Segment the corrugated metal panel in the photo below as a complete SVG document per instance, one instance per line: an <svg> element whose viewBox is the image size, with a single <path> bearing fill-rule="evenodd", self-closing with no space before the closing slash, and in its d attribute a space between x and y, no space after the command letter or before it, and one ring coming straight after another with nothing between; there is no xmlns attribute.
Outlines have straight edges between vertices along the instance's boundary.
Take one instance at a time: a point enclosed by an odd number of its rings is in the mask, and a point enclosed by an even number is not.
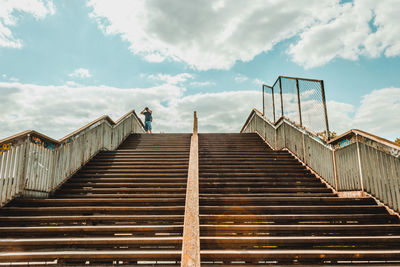
<svg viewBox="0 0 400 267"><path fill-rule="evenodd" d="M338 186L340 191L354 191L361 190L360 175L358 164L357 146L356 142L347 146L336 151L335 154L337 165L338 181L339 185Z"/></svg>
<svg viewBox="0 0 400 267"><path fill-rule="evenodd" d="M0 207L21 193L27 197L45 197L62 183L102 149L108 150L117 148L124 139L132 132L144 132L142 125L135 115L132 112L129 116L125 116L118 124L112 126L107 119L100 120L72 135L55 149L46 147L40 142L31 143L29 136L25 136L26 141L17 146L5 149L0 154Z"/></svg>
<svg viewBox="0 0 400 267"><path fill-rule="evenodd" d="M364 186L366 191L381 200L396 211L400 211L400 159L369 146L365 144L359 143L360 150L361 162Z"/></svg>
<svg viewBox="0 0 400 267"><path fill-rule="evenodd" d="M21 190L20 184L21 184L23 165L22 163L24 159L23 155L24 153L26 144L24 142L23 144L15 147L11 147L9 150L5 151L0 154L0 206L4 204L10 200L15 196L20 194Z"/></svg>
<svg viewBox="0 0 400 267"><path fill-rule="evenodd" d="M332 150L322 144L317 140L311 136L304 134L305 150L305 154L304 158L307 165L322 177L323 177L325 181L329 183L331 186L335 188L335 181L333 163L333 159Z"/></svg>
<svg viewBox="0 0 400 267"><path fill-rule="evenodd" d="M276 149L279 150L285 148L285 136L284 127L285 127L283 123L276 129L277 139L277 144Z"/></svg>
<svg viewBox="0 0 400 267"><path fill-rule="evenodd" d="M285 123L285 128L284 126L286 141L286 148L290 150L293 153L300 159L304 161L303 140L303 133L289 124Z"/></svg>
<svg viewBox="0 0 400 267"><path fill-rule="evenodd" d="M264 122L265 132L265 136L264 136L267 141L271 144L272 148L275 148L276 145L275 140L275 128L273 126L266 122Z"/></svg>

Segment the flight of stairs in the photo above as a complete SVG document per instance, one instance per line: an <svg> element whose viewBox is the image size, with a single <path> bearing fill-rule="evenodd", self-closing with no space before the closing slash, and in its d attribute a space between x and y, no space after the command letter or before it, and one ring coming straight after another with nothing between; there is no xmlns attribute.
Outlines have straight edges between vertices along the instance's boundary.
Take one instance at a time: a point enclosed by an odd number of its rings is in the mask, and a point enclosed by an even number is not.
<svg viewBox="0 0 400 267"><path fill-rule="evenodd" d="M200 230L202 266L252 266L267 265L280 266L293 264L307 266L317 264L325 264L329 266L337 264L364 264L368 266L378 263L365 260L388 261L398 259L394 266L400 266L400 225L397 217L388 214L385 208L377 205L373 198L339 198L318 179L286 151L272 151L256 134L199 134L200 192Z"/></svg>
<svg viewBox="0 0 400 267"><path fill-rule="evenodd" d="M286 151L272 151L256 134L199 134L200 194L200 234L202 266L258 266L263 265L282 266L339 265L346 266L354 264L369 266L387 265L400 266L400 226L398 217L391 215L371 198L339 198L318 179ZM87 265L180 266L187 174L191 134L133 134L115 151L101 152L60 188L51 198L39 200L17 199L0 209L0 262L19 262L40 265L44 263L77 266Z"/></svg>
<svg viewBox="0 0 400 267"><path fill-rule="evenodd" d="M131 265L152 266L157 263L162 264L175 263L181 259L181 251L187 174L191 134L157 134L147 135L133 134L115 151L101 152L58 190L52 198L40 200L18 199L0 210L0 262L14 261L43 263L43 261L75 266L87 264L96 265L127 264Z"/></svg>

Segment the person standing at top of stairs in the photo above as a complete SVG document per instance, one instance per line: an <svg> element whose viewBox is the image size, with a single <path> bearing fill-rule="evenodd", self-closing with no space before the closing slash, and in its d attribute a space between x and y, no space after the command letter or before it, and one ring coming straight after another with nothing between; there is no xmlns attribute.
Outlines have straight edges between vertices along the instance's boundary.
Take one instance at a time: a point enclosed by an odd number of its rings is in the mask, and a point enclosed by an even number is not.
<svg viewBox="0 0 400 267"><path fill-rule="evenodd" d="M152 133L152 128L151 124L152 120L152 111L147 107L145 107L143 111L140 114L144 115L145 117L144 130L145 128L146 133Z"/></svg>

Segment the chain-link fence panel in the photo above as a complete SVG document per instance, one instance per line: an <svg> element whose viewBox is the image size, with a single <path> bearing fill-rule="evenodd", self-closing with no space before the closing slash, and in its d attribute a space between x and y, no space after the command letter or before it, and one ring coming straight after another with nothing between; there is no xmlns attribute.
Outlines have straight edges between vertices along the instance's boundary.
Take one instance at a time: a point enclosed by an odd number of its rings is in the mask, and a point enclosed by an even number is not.
<svg viewBox="0 0 400 267"><path fill-rule="evenodd" d="M290 79L282 78L281 80L280 78L282 91L283 108L283 112L284 116L299 124L300 124L300 117L298 101L296 84L296 80L292 79Z"/></svg>
<svg viewBox="0 0 400 267"><path fill-rule="evenodd" d="M273 89L273 99L275 107L275 119L274 123L275 122L284 114L282 114L280 92L280 83L279 78L275 83L272 89Z"/></svg>
<svg viewBox="0 0 400 267"><path fill-rule="evenodd" d="M322 82L318 81L314 81L302 80L298 80L300 95L300 99L302 118L303 126L307 127L315 132L321 132L326 131L326 122L324 105L322 87Z"/></svg>
<svg viewBox="0 0 400 267"><path fill-rule="evenodd" d="M265 85L263 85L263 113L266 118L272 122L274 122L275 121L274 112L275 109L272 97L272 87Z"/></svg>
<svg viewBox="0 0 400 267"><path fill-rule="evenodd" d="M323 81L299 78L286 77L280 76L271 88L270 86L263 85L264 95L264 115L273 122L275 122L283 115L299 125L307 128L316 133L322 133L323 136L328 138L327 133L329 130L324 89L323 86Z"/></svg>

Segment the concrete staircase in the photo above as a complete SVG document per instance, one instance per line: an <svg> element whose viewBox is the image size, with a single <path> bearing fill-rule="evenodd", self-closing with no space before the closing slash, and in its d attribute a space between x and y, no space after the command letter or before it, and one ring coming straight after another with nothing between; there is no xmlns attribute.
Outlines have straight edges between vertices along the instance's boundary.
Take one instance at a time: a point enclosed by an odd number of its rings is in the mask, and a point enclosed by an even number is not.
<svg viewBox="0 0 400 267"><path fill-rule="evenodd" d="M58 190L52 198L36 200L20 199L14 201L0 210L0 250L1 248L0 261L40 262L44 261L77 266L87 264L97 265L126 264L133 265L140 263L150 266L157 263L175 263L181 259L181 250L187 173L190 141L190 134L156 134L154 135L132 135L115 151L101 152Z"/></svg>
<svg viewBox="0 0 400 267"><path fill-rule="evenodd" d="M276 266L295 265L299 266L322 265L400 265L400 226L398 217L391 215L371 198L340 198L286 151L272 151L256 134L199 134L199 152L200 234L202 266L254 266L271 265ZM16 199L0 210L0 262L8 263L17 262L34 264L86 265L180 266L187 174L191 134L133 134L115 151L101 152L71 178L50 199Z"/></svg>
<svg viewBox="0 0 400 267"><path fill-rule="evenodd" d="M318 264L332 265L341 264L365 264L370 266L374 260L381 263L400 258L400 227L397 217L388 214L385 208L377 205L373 198L339 198L317 178L286 151L273 151L255 134L199 134L199 143L201 258L204 266L247 266L272 265L276 266L300 264L306 266Z"/></svg>

